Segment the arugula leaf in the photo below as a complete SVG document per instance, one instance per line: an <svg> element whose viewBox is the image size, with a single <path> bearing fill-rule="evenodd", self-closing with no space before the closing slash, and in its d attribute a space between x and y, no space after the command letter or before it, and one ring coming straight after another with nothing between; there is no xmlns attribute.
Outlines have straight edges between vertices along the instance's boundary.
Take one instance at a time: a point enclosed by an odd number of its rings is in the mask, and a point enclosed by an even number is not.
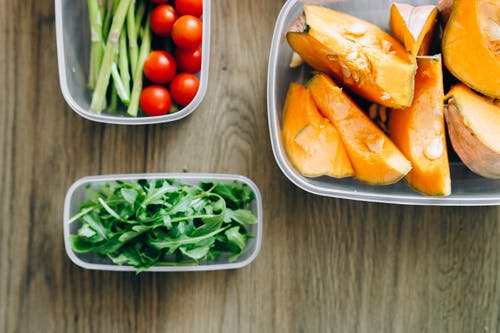
<svg viewBox="0 0 500 333"><path fill-rule="evenodd" d="M122 188L120 192L124 199L129 203L133 205L136 201L138 196L138 192L134 189L130 188Z"/></svg>
<svg viewBox="0 0 500 333"><path fill-rule="evenodd" d="M241 209L233 210L227 209L224 218L224 222L229 223L232 221L234 221L245 227L251 224L256 224L258 221L256 216L250 211L245 209Z"/></svg>

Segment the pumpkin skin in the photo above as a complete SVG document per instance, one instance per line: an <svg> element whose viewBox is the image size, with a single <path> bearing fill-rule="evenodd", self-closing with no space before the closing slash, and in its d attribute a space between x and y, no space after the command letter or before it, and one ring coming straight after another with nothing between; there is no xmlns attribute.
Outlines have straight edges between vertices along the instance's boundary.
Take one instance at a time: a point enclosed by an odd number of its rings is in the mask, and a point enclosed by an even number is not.
<svg viewBox="0 0 500 333"><path fill-rule="evenodd" d="M344 147L337 131L329 121L320 114L309 93L304 87L296 83L291 83L287 95L283 112L282 133L286 152L289 159L296 169L303 175L307 177L317 177L325 175L337 178L349 177L353 175L353 170Z"/></svg>
<svg viewBox="0 0 500 333"><path fill-rule="evenodd" d="M389 129L390 137L412 164L413 168L405 177L408 185L417 191L427 195L446 196L451 193L451 180L446 143L443 107L444 94L441 55L430 57L417 57L418 67L415 84L415 93L412 105L405 109L392 109L389 120Z"/></svg>
<svg viewBox="0 0 500 333"><path fill-rule="evenodd" d="M334 82L324 72L313 76L306 85L318 107L321 113L335 126L341 137L354 170L354 176L358 179L369 184L380 185L391 184L397 182L411 170L411 164L394 144Z"/></svg>
<svg viewBox="0 0 500 333"><path fill-rule="evenodd" d="M434 29L437 19L438 10L437 6L428 5L426 6L413 6L408 4L396 3L392 3L390 13L390 26L392 34L403 44L412 57L419 55L427 55L431 44Z"/></svg>
<svg viewBox="0 0 500 333"><path fill-rule="evenodd" d="M446 97L448 105L445 109L445 116L448 127L448 131L451 143L457 154L465 165L471 170L477 174L487 178L500 179L500 106L495 104L492 100L479 95L463 84L459 84L452 87Z"/></svg>
<svg viewBox="0 0 500 333"><path fill-rule="evenodd" d="M299 18L298 24L293 25L287 35L287 40L292 49L307 63L317 70L327 73L357 94L373 102L390 107L403 107L411 105L413 94L414 80L416 65L402 45L390 35L378 27L364 20L321 6L305 4L304 9L304 17Z"/></svg>
<svg viewBox="0 0 500 333"><path fill-rule="evenodd" d="M455 0L452 9L451 14L443 32L442 49L444 62L449 71L458 79L473 89L485 95L496 98L500 98L500 19L499 15L500 7L500 1L484 0Z"/></svg>

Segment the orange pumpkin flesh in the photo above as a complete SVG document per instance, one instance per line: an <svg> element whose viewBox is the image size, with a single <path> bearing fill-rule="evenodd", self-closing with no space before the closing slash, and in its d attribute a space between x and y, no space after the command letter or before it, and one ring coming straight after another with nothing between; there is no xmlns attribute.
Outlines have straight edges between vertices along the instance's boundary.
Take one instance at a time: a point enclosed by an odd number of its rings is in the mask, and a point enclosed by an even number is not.
<svg viewBox="0 0 500 333"><path fill-rule="evenodd" d="M412 164L413 168L405 177L408 184L413 188L423 194L445 196L451 194L451 180L446 145L443 106L443 97L444 99L441 55L431 57L417 57L418 67L415 84L415 93L413 103L409 108L392 110L389 122L389 129L390 137Z"/></svg>
<svg viewBox="0 0 500 333"><path fill-rule="evenodd" d="M312 67L320 71L330 74L344 85L364 98L379 104L391 107L402 107L411 105L416 65L402 45L395 39L378 27L366 21L322 6L310 5L304 5L304 11L305 17L299 19L299 24L294 25L287 35L288 44Z"/></svg>
<svg viewBox="0 0 500 333"><path fill-rule="evenodd" d="M338 133L329 121L320 114L309 93L303 86L291 82L286 100L283 113L283 124L282 131L286 152L291 162L302 175L309 177L317 177L325 175L337 178L347 177L353 175L353 170L344 147Z"/></svg>
<svg viewBox="0 0 500 333"><path fill-rule="evenodd" d="M500 107L485 97L481 96L462 84L459 84L452 87L446 97L448 104L445 110L445 116L448 127L448 131L452 145L457 154L466 166L477 174L487 178L500 179Z"/></svg>
<svg viewBox="0 0 500 333"><path fill-rule="evenodd" d="M377 185L390 184L396 182L409 172L411 168L411 164L391 141L326 74L321 73L314 76L306 85L318 107L320 111L337 129L343 142L354 169L355 177L364 182Z"/></svg>
<svg viewBox="0 0 500 333"><path fill-rule="evenodd" d="M500 98L500 0L455 0L450 17L447 23L443 34L442 47L444 62L449 71L461 81L476 91L491 97Z"/></svg>
<svg viewBox="0 0 500 333"><path fill-rule="evenodd" d="M418 55L426 55L428 54L438 13L438 7L430 5L414 7L408 4L392 3L390 13L390 26L392 34L403 44L408 52L414 57Z"/></svg>

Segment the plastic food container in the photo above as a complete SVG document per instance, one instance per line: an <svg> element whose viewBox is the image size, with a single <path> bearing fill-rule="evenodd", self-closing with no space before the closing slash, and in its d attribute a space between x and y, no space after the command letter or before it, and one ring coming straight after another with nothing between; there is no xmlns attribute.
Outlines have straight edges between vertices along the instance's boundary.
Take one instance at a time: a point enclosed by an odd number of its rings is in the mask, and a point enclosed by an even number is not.
<svg viewBox="0 0 500 333"><path fill-rule="evenodd" d="M293 52L286 40L286 33L289 28L302 12L304 3L314 3L336 9L364 19L388 30L390 1L386 0L374 1L310 1L288 0L282 8L277 19L273 36L269 59L267 88L268 104L268 120L272 147L276 161L282 171L291 182L304 190L318 195L374 202L415 205L458 206L477 206L500 205L500 180L486 179L473 173L459 161L451 161L450 166L452 185L452 192L450 196L444 197L435 197L425 196L414 191L403 181L392 185L382 186L367 185L355 179L336 179L328 177L308 178L301 175L293 166L287 157L281 135L282 111L289 84L293 81L303 83L310 77L310 71L303 66L293 69L288 67ZM437 1L425 0L427 1L404 1L414 5L437 4Z"/></svg>
<svg viewBox="0 0 500 333"><path fill-rule="evenodd" d="M251 263L259 253L262 240L262 201L260 192L256 185L249 179L241 175L221 174L186 173L158 173L154 174L128 174L112 175L90 176L79 179L71 185L66 194L64 206L64 224L63 228L65 249L68 256L75 264L85 269L113 271L136 271L133 266L114 264L112 261L92 253L77 253L73 251L69 240L69 236L76 233L81 224L77 221L68 224L69 219L77 213L81 203L88 199L86 186L98 187L106 182L120 180L125 182L142 179L173 179L196 185L203 181L216 181L237 182L248 185L255 195L255 199L252 203L250 209L257 218L258 223L247 226L248 231L253 237L248 240L246 247L236 261L229 263L226 259L220 258L213 262L202 263L197 265L171 266L153 266L145 271L154 272L204 271L241 268Z"/></svg>
<svg viewBox="0 0 500 333"><path fill-rule="evenodd" d="M201 102L206 92L208 80L210 45L210 0L203 1L203 16L202 65L199 74L200 84L197 94L191 103L177 112L160 116L152 117L146 116L130 117L124 112L114 114L104 111L98 114L91 111L90 106L92 92L87 86L90 44L90 32L87 6L85 1L61 0L55 0L55 10L57 51L60 85L63 96L70 107L77 113L85 118L98 122L128 125L137 125L161 123L174 121L184 118L193 112Z"/></svg>

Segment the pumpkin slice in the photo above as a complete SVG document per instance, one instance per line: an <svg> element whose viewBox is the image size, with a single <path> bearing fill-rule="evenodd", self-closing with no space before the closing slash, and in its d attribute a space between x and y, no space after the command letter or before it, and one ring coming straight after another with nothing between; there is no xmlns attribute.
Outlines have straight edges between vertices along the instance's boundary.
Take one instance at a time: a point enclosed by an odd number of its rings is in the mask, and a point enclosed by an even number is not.
<svg viewBox="0 0 500 333"><path fill-rule="evenodd" d="M412 57L419 55L427 55L431 44L435 24L437 20L438 9L437 6L428 5L426 6L413 6L408 4L396 3L392 3L390 13L390 26L392 33L405 47Z"/></svg>
<svg viewBox="0 0 500 333"><path fill-rule="evenodd" d="M300 17L287 34L287 40L292 49L299 54L302 59L312 67L320 71L330 74L344 85L356 93L373 102L390 107L399 107L410 106L412 99L416 64L397 40L378 27L364 20L321 6L305 4L304 9L304 16Z"/></svg>
<svg viewBox="0 0 500 333"><path fill-rule="evenodd" d="M454 76L473 89L485 95L496 98L500 98L500 1L496 0L455 0L450 17L445 27L442 43L442 50L445 65Z"/></svg>
<svg viewBox="0 0 500 333"><path fill-rule="evenodd" d="M412 105L405 109L392 109L389 121L389 129L390 137L412 164L413 168L405 177L408 184L413 188L423 194L445 196L451 194L451 182L445 134L443 107L444 94L441 55L430 57L417 57L418 67L415 84L415 93Z"/></svg>
<svg viewBox="0 0 500 333"><path fill-rule="evenodd" d="M392 142L336 84L326 75L322 73L314 75L306 85L322 114L329 119L338 131L346 148L354 170L354 176L365 183L380 185L395 183L407 174L411 168L411 164Z"/></svg>
<svg viewBox="0 0 500 333"><path fill-rule="evenodd" d="M339 135L337 131L329 121L320 114L309 93L304 87L296 83L291 83L287 95L283 113L283 127L282 132L285 145L285 149L291 162L301 174L307 177L317 177L325 175L337 178L347 177L353 175L353 169Z"/></svg>
<svg viewBox="0 0 500 333"><path fill-rule="evenodd" d="M481 96L462 84L459 84L452 87L446 98L448 104L444 111L451 143L457 154L466 166L475 173L484 177L496 179L500 179L500 106L495 104L492 100Z"/></svg>

